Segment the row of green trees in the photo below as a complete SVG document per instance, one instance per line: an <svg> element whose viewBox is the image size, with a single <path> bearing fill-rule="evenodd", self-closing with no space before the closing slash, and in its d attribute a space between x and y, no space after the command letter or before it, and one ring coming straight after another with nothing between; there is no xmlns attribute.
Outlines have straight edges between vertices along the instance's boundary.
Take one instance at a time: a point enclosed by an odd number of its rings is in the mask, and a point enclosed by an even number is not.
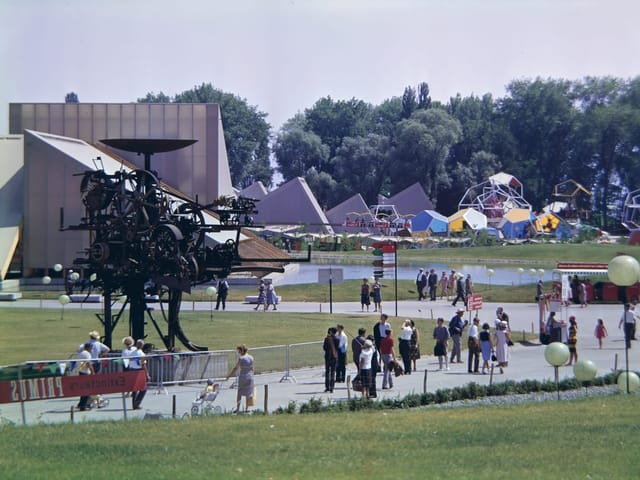
<svg viewBox="0 0 640 480"><path fill-rule="evenodd" d="M609 77L589 77L578 81L550 79L517 80L510 83L503 98L493 98L490 94L452 97L447 103L432 101L427 83L405 88L402 96L392 97L375 106L358 99L334 100L329 95L287 121L270 142L270 127L266 120L267 115L237 96L217 90L210 84L204 84L170 98L163 94L150 94L138 101L215 102L221 105L233 183L243 188L258 179L270 187L274 173L268 162L271 152L284 181L301 175L306 179L321 205L330 208L358 192L370 204L375 203L378 194L391 195L418 181L442 214L453 213L467 188L486 180L488 176L499 171L511 173L524 183L524 196L537 210L552 200L553 185L572 178L592 191L596 223L608 229L620 223L619 209L626 191L640 188L640 77L627 80Z"/></svg>

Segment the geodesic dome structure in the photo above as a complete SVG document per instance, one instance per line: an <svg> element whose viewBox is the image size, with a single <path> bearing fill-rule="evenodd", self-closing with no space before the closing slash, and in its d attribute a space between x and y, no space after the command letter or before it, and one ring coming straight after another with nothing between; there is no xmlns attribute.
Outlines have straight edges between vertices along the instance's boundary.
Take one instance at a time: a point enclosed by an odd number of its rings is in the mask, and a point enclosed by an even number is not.
<svg viewBox="0 0 640 480"><path fill-rule="evenodd" d="M625 228L632 230L640 228L640 189L629 192L627 195L623 206L622 217L622 224Z"/></svg>
<svg viewBox="0 0 640 480"><path fill-rule="evenodd" d="M591 205L591 199L592 193L576 181L570 179L559 183L554 186L553 197L555 201L550 204L550 211L558 214L566 221L571 224L575 224L588 219L592 210Z"/></svg>
<svg viewBox="0 0 640 480"><path fill-rule="evenodd" d="M486 181L471 187L466 191L459 203L459 209L472 208L484 214L489 224L497 225L506 213L514 208L531 210L531 205L523 198L523 187L521 182L514 176L507 173L501 172L489 177Z"/></svg>

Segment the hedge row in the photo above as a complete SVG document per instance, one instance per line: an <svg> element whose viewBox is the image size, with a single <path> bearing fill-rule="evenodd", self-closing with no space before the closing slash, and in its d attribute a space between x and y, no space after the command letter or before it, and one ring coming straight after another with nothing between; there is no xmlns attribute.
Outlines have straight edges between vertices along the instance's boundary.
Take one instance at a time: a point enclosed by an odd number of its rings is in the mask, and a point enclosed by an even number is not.
<svg viewBox="0 0 640 480"><path fill-rule="evenodd" d="M546 392L567 391L579 389L583 387L612 385L616 383L617 373L613 372L588 382L580 382L574 378L561 380L557 387L555 382L551 380L540 381L536 380L526 380L519 382L507 381L487 386L472 382L464 386L447 389L440 389L432 393L410 394L402 398L392 399L388 398L376 401L359 398L345 401L331 401L325 404L322 399L313 398L307 402L302 404L292 401L285 407L278 408L274 414L284 414L355 411L366 410L386 410L412 408L463 400L472 400L490 397Z"/></svg>

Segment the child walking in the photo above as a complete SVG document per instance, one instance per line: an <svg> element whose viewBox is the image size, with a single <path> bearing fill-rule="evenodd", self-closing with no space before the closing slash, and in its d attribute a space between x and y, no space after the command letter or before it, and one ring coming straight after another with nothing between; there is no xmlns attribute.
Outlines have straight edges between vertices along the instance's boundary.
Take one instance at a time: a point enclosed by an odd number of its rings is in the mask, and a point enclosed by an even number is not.
<svg viewBox="0 0 640 480"><path fill-rule="evenodd" d="M608 333L605 325L602 318L598 318L595 330L595 337L598 339L599 349L602 349L603 343L603 339L608 336Z"/></svg>
<svg viewBox="0 0 640 480"><path fill-rule="evenodd" d="M577 321L575 316L570 316L569 321L570 325L568 331L568 344L570 355L569 360L567 365L570 366L578 360L577 347L577 334L578 330Z"/></svg>

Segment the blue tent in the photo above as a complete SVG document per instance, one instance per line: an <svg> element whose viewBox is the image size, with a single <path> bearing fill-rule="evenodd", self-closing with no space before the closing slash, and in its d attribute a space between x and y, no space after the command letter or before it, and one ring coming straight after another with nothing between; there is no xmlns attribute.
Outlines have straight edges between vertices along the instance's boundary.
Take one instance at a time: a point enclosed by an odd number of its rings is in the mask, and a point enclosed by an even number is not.
<svg viewBox="0 0 640 480"><path fill-rule="evenodd" d="M412 232L423 232L430 231L434 234L446 234L448 231L448 218L433 210L423 210L416 215L411 221L411 226Z"/></svg>
<svg viewBox="0 0 640 480"><path fill-rule="evenodd" d="M528 209L513 209L504 215L498 226L505 238L511 239L522 238L526 238L535 221L535 217Z"/></svg>

